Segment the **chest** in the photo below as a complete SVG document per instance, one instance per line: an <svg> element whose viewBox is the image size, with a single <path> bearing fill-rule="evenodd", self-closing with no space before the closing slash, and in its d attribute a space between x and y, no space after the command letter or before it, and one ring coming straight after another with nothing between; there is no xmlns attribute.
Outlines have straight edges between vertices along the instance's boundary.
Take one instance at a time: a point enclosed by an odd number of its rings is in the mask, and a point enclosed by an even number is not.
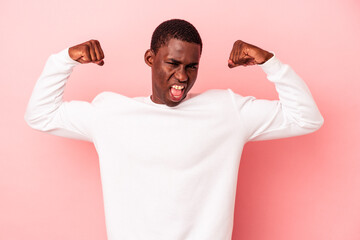
<svg viewBox="0 0 360 240"><path fill-rule="evenodd" d="M148 109L131 109L126 111L113 112L102 115L98 120L96 124L96 140L95 140L99 155L115 158L119 161L127 160L137 164L152 166L157 165L161 166L166 165L183 168L199 163L210 156L219 155L240 138L237 132L237 125L233 116L225 111L212 109L179 110L172 111Z"/></svg>

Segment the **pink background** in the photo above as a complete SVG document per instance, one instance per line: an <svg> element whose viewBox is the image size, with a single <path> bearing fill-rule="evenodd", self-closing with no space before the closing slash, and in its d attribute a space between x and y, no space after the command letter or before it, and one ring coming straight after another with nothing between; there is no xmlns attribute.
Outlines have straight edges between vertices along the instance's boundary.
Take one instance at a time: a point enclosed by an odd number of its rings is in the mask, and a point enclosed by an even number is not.
<svg viewBox="0 0 360 240"><path fill-rule="evenodd" d="M150 71L143 61L143 54L149 46L152 32L159 23L170 18L183 18L193 23L198 29L203 39L204 45L198 80L192 92L200 92L212 88L232 88L236 93L271 99L278 97L274 88L266 79L259 67L227 69L227 61L233 42L240 39L276 53L279 59L291 65L307 83L325 119L323 127L314 134L280 140L250 143L245 146L239 171L233 239L262 240L360 240L360 156L359 152L360 114L359 104L360 76L360 4L358 0L318 0L228 1L224 4L219 1L137 1L49 0L27 1L2 1L0 3L0 107L1 111L0 166L0 239L63 240L97 240L106 239L102 194L97 155L92 144L48 135L28 128L23 118L26 106L35 83L49 55L76 44L92 39L99 39L106 55L104 66L82 65L76 68L67 86L65 99L90 100L99 93L106 90L118 92L128 96L150 95Z"/></svg>

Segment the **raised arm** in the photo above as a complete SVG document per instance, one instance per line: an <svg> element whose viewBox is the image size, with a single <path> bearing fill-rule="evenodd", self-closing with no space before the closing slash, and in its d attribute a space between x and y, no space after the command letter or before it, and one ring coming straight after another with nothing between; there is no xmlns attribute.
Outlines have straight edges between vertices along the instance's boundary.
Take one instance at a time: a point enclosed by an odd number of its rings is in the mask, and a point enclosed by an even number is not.
<svg viewBox="0 0 360 240"><path fill-rule="evenodd" d="M78 101L63 102L63 94L66 83L71 74L74 67L81 63L95 63L102 66L104 63L104 55L99 42L95 40L91 40L84 43L66 49L56 54L51 55L48 59L44 68L35 86L26 110L25 119L29 126L37 130L47 132L55 135L83 140L90 141L92 140L91 128L94 117L94 106L88 102Z"/></svg>
<svg viewBox="0 0 360 240"><path fill-rule="evenodd" d="M262 100L251 97L243 97L235 93L231 92L238 115L240 119L240 123L244 128L247 133L248 141L275 139L307 134L315 131L321 127L324 121L308 88L303 80L292 70L290 66L282 63L271 53L253 45L240 41L236 41L231 52L228 62L230 68L240 66L257 65L261 66L270 81L274 83L279 96L279 100Z"/></svg>

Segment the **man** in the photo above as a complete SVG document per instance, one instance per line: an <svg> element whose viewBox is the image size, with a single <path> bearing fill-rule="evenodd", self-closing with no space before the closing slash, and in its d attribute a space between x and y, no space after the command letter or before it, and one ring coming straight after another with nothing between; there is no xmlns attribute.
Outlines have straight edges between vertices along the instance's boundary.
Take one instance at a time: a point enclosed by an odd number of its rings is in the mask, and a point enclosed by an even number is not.
<svg viewBox="0 0 360 240"><path fill-rule="evenodd" d="M317 130L324 122L306 85L288 65L283 64L271 53L253 45L240 41L234 43L228 62L230 68L238 66L259 65L265 72L269 80L275 83L280 100L276 101L258 100L252 97L243 97L230 90L210 90L200 94L189 93L196 80L202 48L201 38L194 26L184 20L174 19L162 23L154 30L150 49L145 52L144 61L152 69L152 94L148 97L129 98L116 93L106 92L100 94L90 103L78 101L62 102L62 95L65 84L75 66L81 63L89 63L104 64L104 54L98 41L93 40L71 47L51 56L48 60L31 96L25 119L31 127L57 135L90 141L94 143L99 156L108 238L114 240L231 240L238 168L243 146L248 141L272 139L306 134Z"/></svg>

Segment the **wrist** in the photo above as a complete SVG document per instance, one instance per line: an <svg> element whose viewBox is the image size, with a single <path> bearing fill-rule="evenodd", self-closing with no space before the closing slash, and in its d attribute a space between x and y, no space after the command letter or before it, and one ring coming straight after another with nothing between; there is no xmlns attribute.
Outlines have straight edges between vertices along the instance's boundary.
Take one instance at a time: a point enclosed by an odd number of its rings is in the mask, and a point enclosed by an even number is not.
<svg viewBox="0 0 360 240"><path fill-rule="evenodd" d="M62 51L64 56L65 56L66 62L70 64L77 65L81 63L77 61L72 58L70 54L70 48L66 48L68 49L65 49Z"/></svg>
<svg viewBox="0 0 360 240"><path fill-rule="evenodd" d="M270 52L264 51L265 52L262 58L257 64L263 64L273 57L274 55L274 54Z"/></svg>

